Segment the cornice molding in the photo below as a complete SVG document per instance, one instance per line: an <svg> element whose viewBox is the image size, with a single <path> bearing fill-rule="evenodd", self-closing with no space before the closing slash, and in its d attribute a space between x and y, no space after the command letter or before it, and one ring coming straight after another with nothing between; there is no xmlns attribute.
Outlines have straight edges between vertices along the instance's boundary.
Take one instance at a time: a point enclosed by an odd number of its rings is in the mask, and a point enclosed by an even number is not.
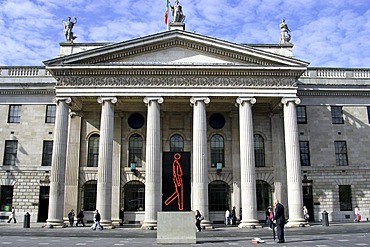
<svg viewBox="0 0 370 247"><path fill-rule="evenodd" d="M271 77L288 77L297 78L301 75L302 71L298 70L293 71L286 67L282 67L279 69L275 68L251 67L235 66L231 68L226 65L224 66L201 66L195 67L185 66L158 66L157 69L153 69L152 66L145 66L143 65L136 68L131 66L126 67L124 66L120 66L113 68L115 66L107 66L105 69L100 66L96 67L68 68L63 67L61 68L51 68L54 72L54 76L58 79L69 77L95 77L102 76L106 77L121 76L180 76L223 76L227 77L240 76L249 76L247 77L255 76L262 77L260 76Z"/></svg>
<svg viewBox="0 0 370 247"><path fill-rule="evenodd" d="M148 77L122 77L118 76L102 77L79 77L64 77L59 79L57 86L69 87L80 86L88 87L107 86L134 87L213 87L217 88L222 87L264 87L275 88L284 87L282 88L291 87L295 87L297 86L295 78L271 77L267 78L255 77L209 77L205 76L199 77Z"/></svg>

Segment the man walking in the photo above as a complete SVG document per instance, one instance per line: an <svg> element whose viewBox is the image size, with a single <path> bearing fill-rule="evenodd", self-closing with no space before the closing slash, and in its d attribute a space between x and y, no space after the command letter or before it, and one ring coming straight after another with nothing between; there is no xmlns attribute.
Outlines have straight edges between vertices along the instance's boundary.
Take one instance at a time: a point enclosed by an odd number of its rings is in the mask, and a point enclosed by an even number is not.
<svg viewBox="0 0 370 247"><path fill-rule="evenodd" d="M77 221L76 225L77 227L80 222L83 226L84 227L85 227L84 218L83 220L84 216L84 209L81 209L78 214L77 217Z"/></svg>
<svg viewBox="0 0 370 247"><path fill-rule="evenodd" d="M275 209L275 214L273 218L273 219L276 223L277 227L277 235L279 240L278 243L283 243L285 242L284 233L285 218L284 207L282 204L280 204L278 200L276 200L274 201Z"/></svg>
<svg viewBox="0 0 370 247"><path fill-rule="evenodd" d="M102 227L100 223L101 217L99 211L96 209L94 216L94 224L92 229L95 230L96 230L97 226L101 232L102 229L103 231L103 225Z"/></svg>
<svg viewBox="0 0 370 247"><path fill-rule="evenodd" d="M11 220L15 221L13 222L16 223L15 212L15 208L16 207L12 206L11 214L9 218L8 223L12 222L11 221Z"/></svg>

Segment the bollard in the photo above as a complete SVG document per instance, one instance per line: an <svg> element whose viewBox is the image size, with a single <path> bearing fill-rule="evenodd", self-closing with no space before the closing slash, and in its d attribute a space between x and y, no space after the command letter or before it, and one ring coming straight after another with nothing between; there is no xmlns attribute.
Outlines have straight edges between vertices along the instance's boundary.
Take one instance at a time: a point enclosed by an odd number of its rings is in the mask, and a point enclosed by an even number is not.
<svg viewBox="0 0 370 247"><path fill-rule="evenodd" d="M329 226L328 213L325 211L323 211L322 214L322 226L326 227Z"/></svg>
<svg viewBox="0 0 370 247"><path fill-rule="evenodd" d="M27 211L26 214L24 216L24 221L23 228L30 228L30 216L31 216Z"/></svg>

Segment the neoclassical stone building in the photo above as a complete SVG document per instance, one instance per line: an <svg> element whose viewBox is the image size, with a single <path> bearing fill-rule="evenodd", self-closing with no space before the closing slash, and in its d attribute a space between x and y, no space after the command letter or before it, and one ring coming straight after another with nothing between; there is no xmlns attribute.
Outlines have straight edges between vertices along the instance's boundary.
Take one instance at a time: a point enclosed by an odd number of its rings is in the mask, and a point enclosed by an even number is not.
<svg viewBox="0 0 370 247"><path fill-rule="evenodd" d="M156 226L158 211L186 210L200 210L205 217L203 225L207 227L223 222L225 209L235 207L240 227L261 224L265 216L265 209L277 198L284 204L291 226L303 223L303 205L308 207L312 220L319 221L324 210L328 212L330 221L353 221L353 208L358 204L364 218L369 217L370 193L370 155L368 151L370 130L370 69L310 68L309 63L293 58L293 44L259 45L237 44L174 28L176 29L118 43L82 43L62 42L59 57L44 61L45 67L0 67L0 112L3 116L0 125L0 156L4 159L0 171L0 218L5 221L13 204L20 215L29 212L32 220L58 226L63 225L69 210L85 208L87 220L92 220L92 211L99 208L104 226L118 225L120 208L124 209L124 222L141 224L143 228Z"/></svg>

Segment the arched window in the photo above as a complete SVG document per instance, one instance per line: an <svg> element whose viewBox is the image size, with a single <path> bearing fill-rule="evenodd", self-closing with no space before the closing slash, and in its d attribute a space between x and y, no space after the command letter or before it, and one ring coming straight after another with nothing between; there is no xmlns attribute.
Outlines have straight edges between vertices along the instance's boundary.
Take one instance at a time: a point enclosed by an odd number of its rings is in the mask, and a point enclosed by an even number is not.
<svg viewBox="0 0 370 247"><path fill-rule="evenodd" d="M265 154L264 139L261 135L257 134L255 134L254 137L254 143L255 161L255 166L258 167L264 167L265 165Z"/></svg>
<svg viewBox="0 0 370 247"><path fill-rule="evenodd" d="M256 188L257 206L257 210L263 211L264 209L265 211L268 206L272 206L272 202L271 187L267 182L261 180L257 180L256 183Z"/></svg>
<svg viewBox="0 0 370 247"><path fill-rule="evenodd" d="M129 162L128 164L129 168L131 163L136 163L136 167L141 167L142 156L143 152L143 140L141 136L137 134L133 134L129 139Z"/></svg>
<svg viewBox="0 0 370 247"><path fill-rule="evenodd" d="M211 137L210 148L211 146L211 167L216 167L217 165L217 163L222 163L222 167L225 167L224 160L224 140L222 136L218 134L216 134Z"/></svg>
<svg viewBox="0 0 370 247"><path fill-rule="evenodd" d="M230 195L230 186L226 183L222 181L216 180L218 181L214 181L209 184L209 211L224 211L231 208L230 205L231 198Z"/></svg>
<svg viewBox="0 0 370 247"><path fill-rule="evenodd" d="M171 136L170 141L170 151L173 152L183 152L184 150L184 141L182 136L177 134Z"/></svg>
<svg viewBox="0 0 370 247"><path fill-rule="evenodd" d="M88 143L88 157L87 166L90 167L96 167L98 166L99 152L99 143L100 137L98 134L94 134L90 136Z"/></svg>
<svg viewBox="0 0 370 247"><path fill-rule="evenodd" d="M144 211L145 209L145 185L142 183L138 181L132 181L127 183L124 187L124 210L127 211Z"/></svg>
<svg viewBox="0 0 370 247"><path fill-rule="evenodd" d="M86 182L82 188L82 197L83 207L85 211L92 211L96 210L96 206L97 188L97 182L96 180L93 180Z"/></svg>

